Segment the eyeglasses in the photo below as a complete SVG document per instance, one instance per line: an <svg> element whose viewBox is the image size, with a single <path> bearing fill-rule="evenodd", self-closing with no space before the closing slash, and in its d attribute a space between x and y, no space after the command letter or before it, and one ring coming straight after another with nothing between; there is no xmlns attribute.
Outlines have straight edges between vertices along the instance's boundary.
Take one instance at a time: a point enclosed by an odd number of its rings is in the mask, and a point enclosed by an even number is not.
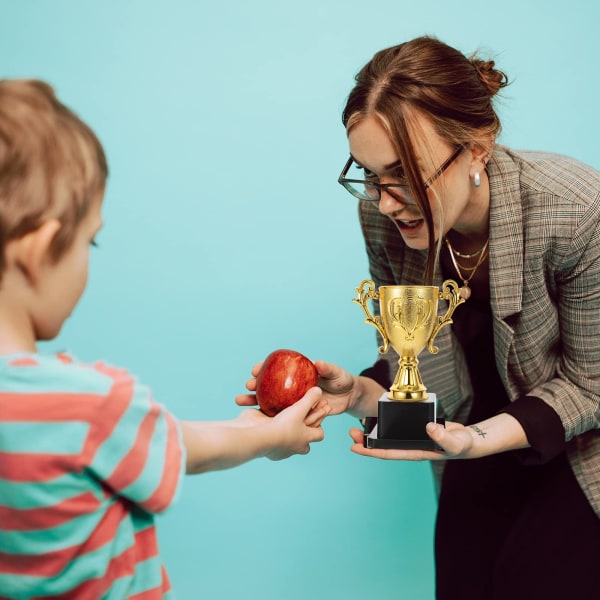
<svg viewBox="0 0 600 600"><path fill-rule="evenodd" d="M361 169L365 172L364 168L356 162L351 155L337 181L353 195L361 200L376 202L380 201L383 189L396 200L408 205L417 205L411 196L407 179L400 177L395 177L398 183L388 183L382 184L374 180L379 178L374 174L366 179L357 179L347 178L348 173L354 163L355 168ZM455 160L460 154L465 147L460 144L449 157L424 184L426 189L430 187L447 169Z"/></svg>

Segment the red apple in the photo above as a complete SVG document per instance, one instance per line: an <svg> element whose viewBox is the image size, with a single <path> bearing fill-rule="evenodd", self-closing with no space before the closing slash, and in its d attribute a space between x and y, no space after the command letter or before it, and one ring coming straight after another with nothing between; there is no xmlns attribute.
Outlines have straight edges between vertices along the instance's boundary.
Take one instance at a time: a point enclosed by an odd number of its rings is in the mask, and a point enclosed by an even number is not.
<svg viewBox="0 0 600 600"><path fill-rule="evenodd" d="M306 392L317 384L318 376L317 370L312 361L302 354L293 350L281 349L272 352L265 360L257 376L256 387L256 399L262 411L269 416L273 416L285 408L293 404L303 397Z"/></svg>

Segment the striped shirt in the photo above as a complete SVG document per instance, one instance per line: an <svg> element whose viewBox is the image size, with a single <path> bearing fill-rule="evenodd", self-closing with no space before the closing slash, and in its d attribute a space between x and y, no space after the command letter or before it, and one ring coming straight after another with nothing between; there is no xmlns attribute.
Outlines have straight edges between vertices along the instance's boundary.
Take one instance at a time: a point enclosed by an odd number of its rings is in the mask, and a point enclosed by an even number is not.
<svg viewBox="0 0 600 600"><path fill-rule="evenodd" d="M116 599L131 598L140 600L169 598L170 584L159 557L154 514L165 510L176 497L185 463L185 453L176 419L152 399L149 389L141 385L128 372L100 363L84 365L65 355L20 354L0 357L0 599L65 598Z"/></svg>

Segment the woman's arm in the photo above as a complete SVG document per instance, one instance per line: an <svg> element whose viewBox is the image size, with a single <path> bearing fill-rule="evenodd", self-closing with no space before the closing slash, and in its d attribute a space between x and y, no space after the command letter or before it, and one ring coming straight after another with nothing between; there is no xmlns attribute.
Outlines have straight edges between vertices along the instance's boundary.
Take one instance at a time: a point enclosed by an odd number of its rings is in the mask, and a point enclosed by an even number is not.
<svg viewBox="0 0 600 600"><path fill-rule="evenodd" d="M351 449L354 453L376 458L394 460L409 460L413 461L476 458L506 451L525 448L529 446L524 430L516 419L508 414L502 413L473 425L467 426L452 422L446 422L445 427L434 423L429 423L426 428L428 434L444 451L388 449L369 449L363 447L363 431L357 427L349 431L354 443Z"/></svg>

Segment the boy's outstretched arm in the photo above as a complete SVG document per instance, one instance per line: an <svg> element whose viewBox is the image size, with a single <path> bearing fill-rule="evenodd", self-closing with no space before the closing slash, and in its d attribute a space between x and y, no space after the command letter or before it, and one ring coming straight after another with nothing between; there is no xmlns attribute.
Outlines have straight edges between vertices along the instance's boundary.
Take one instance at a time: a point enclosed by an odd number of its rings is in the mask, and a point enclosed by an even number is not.
<svg viewBox="0 0 600 600"><path fill-rule="evenodd" d="M321 401L322 391L317 386L309 390L302 399L273 417L268 417L259 410L252 408L242 411L236 418L229 421L207 422L180 421L187 454L186 469L187 474L195 474L234 467L259 457L267 457L273 460L282 460L294 454L307 454L310 450L310 443L320 441L325 437L320 423L329 411L327 404Z"/></svg>

